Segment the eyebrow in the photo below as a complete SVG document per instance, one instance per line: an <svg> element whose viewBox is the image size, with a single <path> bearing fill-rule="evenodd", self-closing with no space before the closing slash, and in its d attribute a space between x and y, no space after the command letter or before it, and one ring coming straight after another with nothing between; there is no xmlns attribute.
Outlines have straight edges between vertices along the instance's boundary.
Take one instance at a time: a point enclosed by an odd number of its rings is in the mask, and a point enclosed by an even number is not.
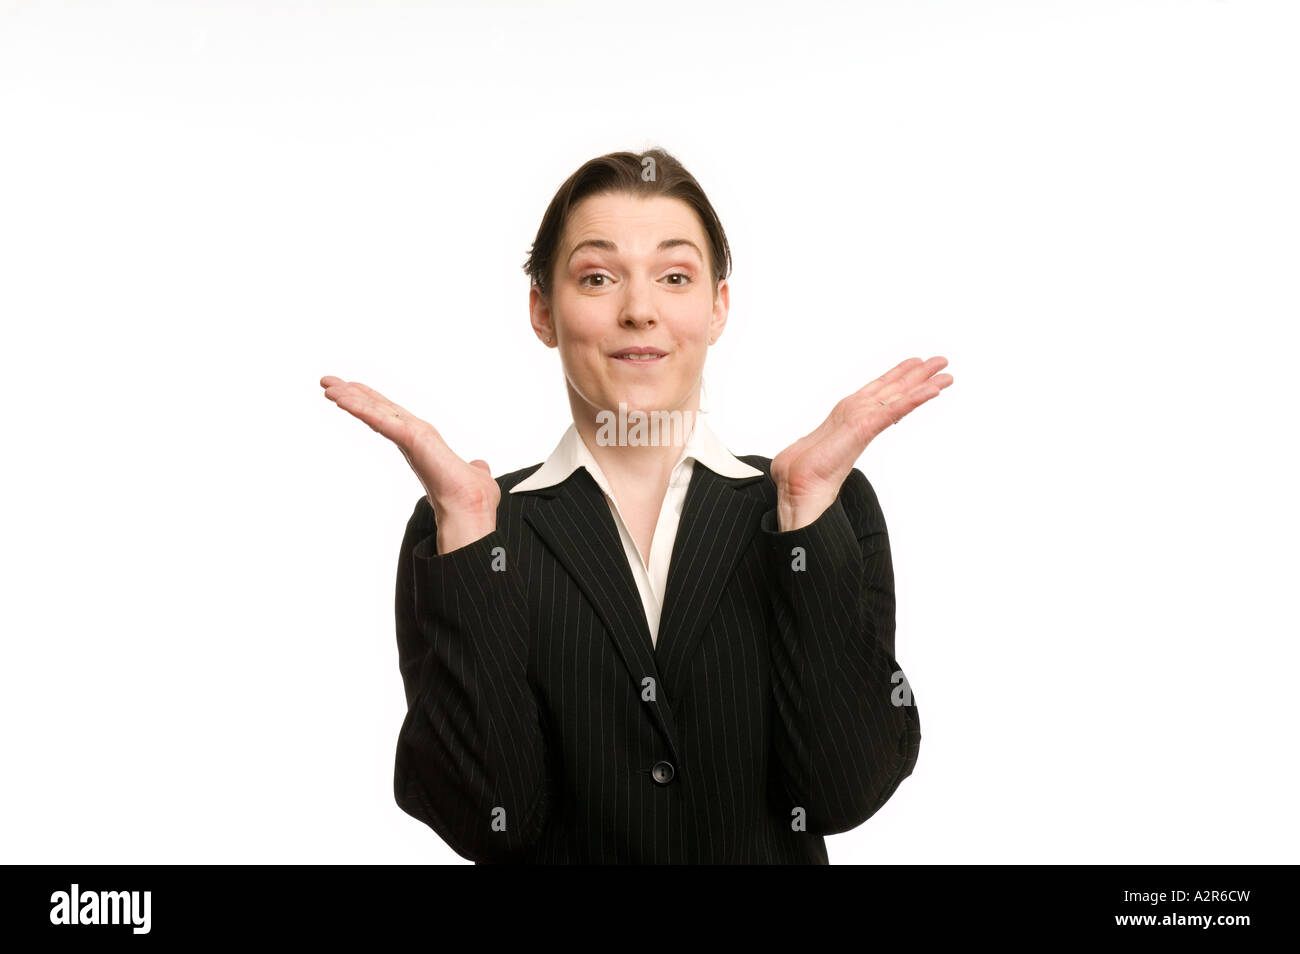
<svg viewBox="0 0 1300 954"><path fill-rule="evenodd" d="M617 252L617 246L613 241L602 239L588 239L578 243L570 253L566 261L570 261L575 254L584 247L592 247L607 251ZM695 251L701 262L706 261L705 257L697 245L693 242L684 238L671 238L659 243L657 250L662 251L681 246L688 246Z"/></svg>

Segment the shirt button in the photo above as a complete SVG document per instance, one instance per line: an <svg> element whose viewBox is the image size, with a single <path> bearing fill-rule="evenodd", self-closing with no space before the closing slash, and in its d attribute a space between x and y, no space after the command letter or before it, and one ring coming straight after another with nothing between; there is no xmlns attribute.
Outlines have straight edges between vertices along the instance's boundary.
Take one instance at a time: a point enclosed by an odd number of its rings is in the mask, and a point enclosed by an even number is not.
<svg viewBox="0 0 1300 954"><path fill-rule="evenodd" d="M659 761L652 768L651 774L654 781L660 784L667 784L673 779L675 772L673 765L667 761Z"/></svg>

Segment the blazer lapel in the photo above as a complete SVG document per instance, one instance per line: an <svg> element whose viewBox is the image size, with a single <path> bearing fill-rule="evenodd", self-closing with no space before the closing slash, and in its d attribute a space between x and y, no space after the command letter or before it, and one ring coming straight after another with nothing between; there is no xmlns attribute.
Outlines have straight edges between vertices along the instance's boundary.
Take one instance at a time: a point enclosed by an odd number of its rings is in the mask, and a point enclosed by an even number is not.
<svg viewBox="0 0 1300 954"><path fill-rule="evenodd" d="M643 605L616 526L603 492L585 467L577 467L569 477L557 485L528 492L537 502L523 514L587 597L615 643L638 693L642 691L642 680L648 675L655 679L655 703L649 706L671 748L674 761L680 764L677 737L667 690L658 668Z"/></svg>
<svg viewBox="0 0 1300 954"><path fill-rule="evenodd" d="M657 643L652 645L643 605L616 526L602 491L585 467L579 467L560 484L527 492L537 500L523 515L588 598L616 646L639 693L646 675L655 677L655 703L650 707L677 763L681 762L671 701L706 625L735 567L758 528L764 505L762 495L750 487L764 475L735 478L720 476L696 460L672 552Z"/></svg>
<svg viewBox="0 0 1300 954"><path fill-rule="evenodd" d="M762 496L751 485L766 478L762 475L734 478L720 476L696 460L672 552L655 655L661 672L669 687L679 687L697 643L735 567L758 528L764 507Z"/></svg>

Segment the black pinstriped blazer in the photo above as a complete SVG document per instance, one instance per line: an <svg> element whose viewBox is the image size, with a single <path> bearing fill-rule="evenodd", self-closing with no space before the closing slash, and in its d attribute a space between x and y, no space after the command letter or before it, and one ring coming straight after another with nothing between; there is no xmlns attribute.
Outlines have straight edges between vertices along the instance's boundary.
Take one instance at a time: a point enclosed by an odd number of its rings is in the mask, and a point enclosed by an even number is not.
<svg viewBox="0 0 1300 954"><path fill-rule="evenodd" d="M484 863L829 863L823 835L850 830L873 815L912 771L920 745L919 716L894 655L894 588L887 528L874 491L863 472L854 467L834 504L808 527L778 533L769 458L739 458L764 472L763 477L724 478L696 461L673 550L657 647L652 645L643 606L604 495L584 466L557 485L512 495L507 491L541 464L497 478L503 492L495 532L454 551L438 556L435 518L426 496L418 499L401 543L395 605L399 662L408 707L396 748L394 791L400 809L428 825L462 857Z"/></svg>

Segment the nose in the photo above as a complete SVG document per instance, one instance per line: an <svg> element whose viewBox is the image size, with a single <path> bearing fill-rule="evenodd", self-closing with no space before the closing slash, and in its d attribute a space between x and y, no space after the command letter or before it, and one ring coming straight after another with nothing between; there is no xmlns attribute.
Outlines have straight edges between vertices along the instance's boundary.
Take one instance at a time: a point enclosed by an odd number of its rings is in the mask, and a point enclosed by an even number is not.
<svg viewBox="0 0 1300 954"><path fill-rule="evenodd" d="M620 320L620 324L623 328L638 330L646 330L653 329L658 321L652 316L647 316L641 317L625 311Z"/></svg>
<svg viewBox="0 0 1300 954"><path fill-rule="evenodd" d="M657 322L650 290L644 281L632 280L625 285L627 289L619 320L622 327L633 329L646 329L653 328Z"/></svg>

